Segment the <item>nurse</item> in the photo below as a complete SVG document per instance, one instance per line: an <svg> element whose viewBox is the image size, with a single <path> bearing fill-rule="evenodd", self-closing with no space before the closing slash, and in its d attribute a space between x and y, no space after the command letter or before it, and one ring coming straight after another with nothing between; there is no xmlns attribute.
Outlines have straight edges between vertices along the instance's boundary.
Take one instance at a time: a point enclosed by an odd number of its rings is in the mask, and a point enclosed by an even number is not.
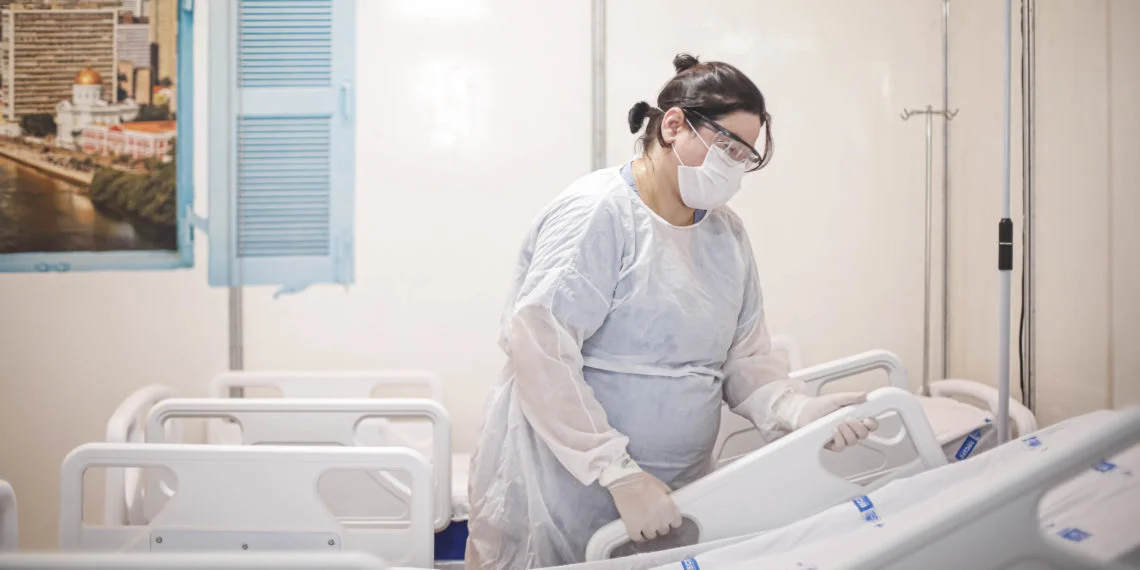
<svg viewBox="0 0 1140 570"><path fill-rule="evenodd" d="M734 66L679 54L674 61L676 75L662 88L654 106L641 101L628 112L631 132L644 130L639 157L619 167L600 170L577 180L545 209L525 239L510 300L501 323L500 345L508 359L501 380L488 399L485 420L471 468L467 568L516 570L583 562L587 541L598 528L621 517L632 541L646 541L680 526L681 518L669 492L710 473L722 402L751 421L769 442L866 396L858 392L807 397L801 383L788 379L771 352L756 264L743 223L725 204L739 191L743 177L764 167L772 154L771 120L761 91ZM866 437L878 424L869 418L842 423L829 446L837 451ZM763 132L763 153L754 148Z"/></svg>

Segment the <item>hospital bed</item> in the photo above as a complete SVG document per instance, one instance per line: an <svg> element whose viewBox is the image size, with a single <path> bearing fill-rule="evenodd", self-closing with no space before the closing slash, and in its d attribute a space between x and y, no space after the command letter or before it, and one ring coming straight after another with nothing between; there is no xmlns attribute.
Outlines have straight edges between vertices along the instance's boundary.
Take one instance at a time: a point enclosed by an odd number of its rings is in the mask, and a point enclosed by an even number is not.
<svg viewBox="0 0 1140 570"><path fill-rule="evenodd" d="M288 446L233 446L177 444L89 443L74 449L64 460L61 468L59 534L60 551L75 552L296 551L337 552L342 550L369 553L395 565L431 566L433 559L433 483L429 461L416 451L398 448ZM168 470L178 487L160 511L140 526L87 525L82 518L84 472L98 467L133 467ZM387 519L349 520L333 516L320 493L322 477L335 471L400 472L408 476L408 499L404 513Z"/></svg>
<svg viewBox="0 0 1140 570"><path fill-rule="evenodd" d="M888 387L873 391L865 404L845 408L788 435L671 494L686 523L681 529L661 539L637 545L629 541L623 522L617 520L599 529L587 544L586 560L603 560L614 557L741 536L786 525L885 485L889 481L946 465L946 460L916 397L903 389ZM888 414L897 417L903 429L895 440L877 449L882 462L878 469L854 477L830 470L823 458L825 454L842 455L854 452L853 448L837 453L824 450L824 445L833 438L835 426L850 417L883 417Z"/></svg>
<svg viewBox="0 0 1140 570"><path fill-rule="evenodd" d="M103 523L110 525L142 524L145 519L143 512L143 501L144 491L141 482L141 470L136 468L109 468L105 470ZM116 409L106 425L105 442L112 443L144 442L145 438L145 427L148 414L154 405L165 399L174 397L176 393L173 388L157 384L143 387L130 394ZM172 441L181 441L181 433L175 432L168 435ZM177 430L178 426L173 424L171 430Z"/></svg>
<svg viewBox="0 0 1140 570"><path fill-rule="evenodd" d="M235 393L274 393L285 399L298 398L363 398L382 399L398 397L427 397L443 406L443 383L437 375L424 371L307 371L293 372L239 371L220 374L210 382L209 395L215 398L229 398ZM397 425L384 418L371 418L364 426L374 436L373 443L413 448L431 457L430 430L422 425ZM450 517L454 521L465 521L469 512L467 484L471 454L453 453L451 457ZM211 443L236 443L238 435L235 426L219 421L207 424L207 440Z"/></svg>
<svg viewBox="0 0 1140 570"><path fill-rule="evenodd" d="M14 551L18 548L19 537L18 532L18 516L16 498L13 488L5 480L0 480L0 553Z"/></svg>
<svg viewBox="0 0 1140 570"><path fill-rule="evenodd" d="M967 462L960 462L906 478L785 527L725 541L565 567L583 570L693 568L707 570L766 569L939 569L968 568L984 570L1041 568L1112 569L1140 569L1140 407L1124 411L1101 411L1073 418L1008 443ZM714 472L709 479L725 476Z"/></svg>
<svg viewBox="0 0 1140 570"><path fill-rule="evenodd" d="M370 421L378 418L387 421L403 419L424 421L431 431L426 441L427 459L432 466L434 505L433 525L437 531L449 525L451 513L450 455L451 430L449 417L441 404L427 399L303 398L204 398L192 399L170 398L158 402L151 408L146 424L145 442L150 443L182 443L171 438L170 423L189 418L233 421L225 426L237 428L236 433L227 433L227 439L236 438L241 445L295 445L388 446L386 434L360 428ZM329 486L325 495L335 513L348 512L379 485L403 503L410 498L404 481L389 473L357 474ZM150 477L146 484L145 514L147 519L154 517L169 494L161 477Z"/></svg>
<svg viewBox="0 0 1140 570"><path fill-rule="evenodd" d="M948 460L958 462L992 447L997 442L993 423L998 411L998 392L992 388L973 380L948 379L931 383L929 396L919 395L920 401ZM721 426L714 453L718 466L727 465L741 456L764 445L764 440L748 420L730 412L727 407L722 410ZM901 361L889 351L875 350L821 365L825 368L866 372L877 370L885 372L888 385L910 391L910 385ZM785 337L782 346L790 347L788 361L792 369L790 376L804 378L808 394L817 395L830 383L855 374L816 374L817 367L802 368L795 343ZM1016 434L1030 433L1038 428L1031 410L1011 399L1009 409ZM890 417L871 438L875 441L893 437L897 433L898 423ZM871 460L864 455L850 454L846 459L857 463L844 468L853 472L859 470L859 465ZM774 344L773 351L781 348Z"/></svg>
<svg viewBox="0 0 1140 570"><path fill-rule="evenodd" d="M48 553L0 554L0 570L221 570L279 569L284 570L385 570L390 567L373 556L357 552L303 553L256 552L226 553L192 553Z"/></svg>
<svg viewBox="0 0 1140 570"><path fill-rule="evenodd" d="M442 382L432 373L419 371L332 371L328 372L233 372L221 374L210 382L209 393L213 398L230 398L233 391L243 391L245 396L279 396L283 398L385 398L398 397L410 393L423 396L442 405ZM144 441L145 423L152 408L159 402L177 395L175 389L162 385L148 385L131 394L118 407L107 424L106 442L140 442ZM104 519L107 524L139 524L144 518L141 498L146 492L141 488L138 470L107 470ZM429 457L433 454L430 424L398 425L386 418L372 417L362 423L363 431L370 432L370 444L412 447ZM228 444L241 444L241 428L228 419L206 422L206 442ZM451 462L460 482L452 485L453 496L460 499L459 506L452 512L466 512L466 473L470 455L459 455ZM182 441L179 422L171 423L168 441Z"/></svg>

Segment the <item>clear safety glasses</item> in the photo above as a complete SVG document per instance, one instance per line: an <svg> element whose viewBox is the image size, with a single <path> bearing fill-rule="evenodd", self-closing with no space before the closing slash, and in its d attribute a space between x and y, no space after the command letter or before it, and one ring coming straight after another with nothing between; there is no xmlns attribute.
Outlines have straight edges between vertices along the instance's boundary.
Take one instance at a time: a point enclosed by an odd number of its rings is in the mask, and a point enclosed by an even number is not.
<svg viewBox="0 0 1140 570"><path fill-rule="evenodd" d="M714 146L723 150L729 158L736 162L744 164L746 171L754 171L760 168L763 162L763 158L757 150L716 122L696 111L689 109L684 109L685 113L691 115L699 123L712 129L715 133L712 141L708 143L710 147Z"/></svg>

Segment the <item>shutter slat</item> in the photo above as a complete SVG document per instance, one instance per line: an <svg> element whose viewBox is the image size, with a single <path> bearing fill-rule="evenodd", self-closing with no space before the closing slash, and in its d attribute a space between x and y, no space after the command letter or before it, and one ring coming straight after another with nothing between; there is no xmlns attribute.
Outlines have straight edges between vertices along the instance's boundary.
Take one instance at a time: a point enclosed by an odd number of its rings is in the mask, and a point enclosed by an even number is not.
<svg viewBox="0 0 1140 570"><path fill-rule="evenodd" d="M329 143L330 119L309 117L240 117L238 123L238 227L237 237L239 257L273 256L298 257L329 255L331 230L329 217L331 160ZM305 153L302 158L292 153Z"/></svg>
<svg viewBox="0 0 1140 570"><path fill-rule="evenodd" d="M238 39L239 83L242 88L277 88L330 86L332 80L333 0L310 0L303 2L264 3L253 0L243 0L239 8Z"/></svg>

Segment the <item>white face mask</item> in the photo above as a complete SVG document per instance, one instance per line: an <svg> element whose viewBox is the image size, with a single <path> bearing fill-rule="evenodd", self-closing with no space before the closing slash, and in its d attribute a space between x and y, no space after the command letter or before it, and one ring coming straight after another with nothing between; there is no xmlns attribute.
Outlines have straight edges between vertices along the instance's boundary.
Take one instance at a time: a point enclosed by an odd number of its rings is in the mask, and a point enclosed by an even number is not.
<svg viewBox="0 0 1140 570"><path fill-rule="evenodd" d="M685 166L682 162L678 167L678 181L681 198L684 204L690 208L701 210L711 210L724 205L739 191L746 167L743 163L732 160L722 148L708 146L690 123L693 133L709 149L702 165L698 167ZM674 145L673 151L679 162L681 162Z"/></svg>

